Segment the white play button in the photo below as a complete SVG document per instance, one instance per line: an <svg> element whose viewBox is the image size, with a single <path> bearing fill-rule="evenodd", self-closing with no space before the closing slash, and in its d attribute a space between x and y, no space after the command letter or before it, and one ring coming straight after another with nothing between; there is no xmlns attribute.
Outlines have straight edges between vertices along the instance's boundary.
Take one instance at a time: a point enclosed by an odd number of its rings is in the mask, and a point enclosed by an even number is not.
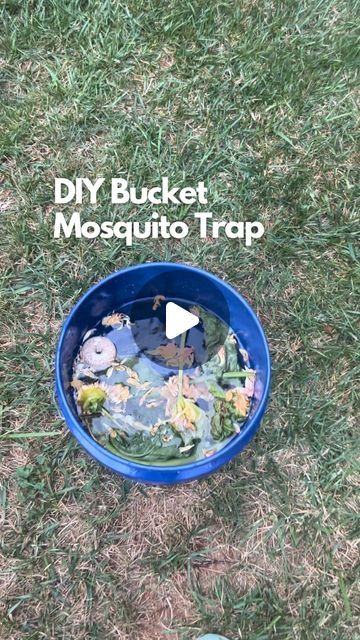
<svg viewBox="0 0 360 640"><path fill-rule="evenodd" d="M166 336L168 339L172 339L194 327L199 323L199 317L187 311L178 305L172 302L166 303Z"/></svg>

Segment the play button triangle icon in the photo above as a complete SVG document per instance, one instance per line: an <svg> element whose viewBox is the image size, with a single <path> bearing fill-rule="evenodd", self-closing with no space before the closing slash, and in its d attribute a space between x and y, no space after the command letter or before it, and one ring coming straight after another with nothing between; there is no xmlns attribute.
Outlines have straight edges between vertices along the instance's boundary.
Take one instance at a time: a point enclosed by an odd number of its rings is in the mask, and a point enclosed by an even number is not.
<svg viewBox="0 0 360 640"><path fill-rule="evenodd" d="M196 315L189 312L175 303L171 302L166 304L166 337L171 340L172 339L194 327L199 323L199 317Z"/></svg>

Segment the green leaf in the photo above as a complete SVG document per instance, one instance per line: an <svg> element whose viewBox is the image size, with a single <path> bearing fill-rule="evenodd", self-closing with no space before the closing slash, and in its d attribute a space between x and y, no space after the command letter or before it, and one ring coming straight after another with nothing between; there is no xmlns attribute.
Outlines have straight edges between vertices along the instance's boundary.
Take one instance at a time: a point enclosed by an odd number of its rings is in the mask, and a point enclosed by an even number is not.
<svg viewBox="0 0 360 640"><path fill-rule="evenodd" d="M125 458L155 464L172 460L187 459L194 451L197 441L194 439L190 446L185 448L181 437L175 435L171 427L165 425L160 427L155 435L151 436L144 433L137 433L132 436L125 433L120 433L114 430L110 433L108 444L110 445L109 450L118 455Z"/></svg>
<svg viewBox="0 0 360 640"><path fill-rule="evenodd" d="M41 431L37 432L27 432L5 433L0 435L0 439L19 439L48 437L52 437L58 435L60 435L64 432L60 431Z"/></svg>
<svg viewBox="0 0 360 640"><path fill-rule="evenodd" d="M243 421L244 417L239 415L232 403L223 399L216 399L214 403L214 409L215 413L211 420L211 434L215 440L222 441L234 434L236 432L235 428L239 421L239 419Z"/></svg>

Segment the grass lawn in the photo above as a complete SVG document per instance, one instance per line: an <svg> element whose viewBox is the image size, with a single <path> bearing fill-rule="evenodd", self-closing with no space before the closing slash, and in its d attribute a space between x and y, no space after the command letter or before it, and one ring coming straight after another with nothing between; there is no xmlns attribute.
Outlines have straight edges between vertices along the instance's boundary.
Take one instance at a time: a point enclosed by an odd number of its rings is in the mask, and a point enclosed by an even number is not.
<svg viewBox="0 0 360 640"><path fill-rule="evenodd" d="M0 132L2 180L0 187L1 237L0 613L0 638L15 640L66 639L193 640L204 631L218 631L233 640L359 640L359 454L356 413L359 377L358 320L359 256L356 243L360 235L355 215L357 179L357 0L182 0L130 0L126 3L109 0L3 0L0 69L2 81ZM156 259L185 262L209 269L238 288L256 309L267 331L273 358L274 379L271 401L261 430L245 452L217 474L201 482L169 489L138 486L108 473L92 462L70 437L54 403L53 355L60 324L80 295L103 276L123 266ZM187 240L137 242L129 249L119 240L54 239L53 177L125 177L138 186L158 184L164 174L182 187L203 180L210 189L209 208L217 219L260 220L266 228L263 238L247 248L236 240L202 241L194 224ZM84 203L81 209L83 220L148 219L150 207L113 207L107 194L96 208ZM163 206L160 213L191 222L194 208ZM58 433L41 437L20 437L35 431ZM72 204L62 208L65 216L77 208Z"/></svg>

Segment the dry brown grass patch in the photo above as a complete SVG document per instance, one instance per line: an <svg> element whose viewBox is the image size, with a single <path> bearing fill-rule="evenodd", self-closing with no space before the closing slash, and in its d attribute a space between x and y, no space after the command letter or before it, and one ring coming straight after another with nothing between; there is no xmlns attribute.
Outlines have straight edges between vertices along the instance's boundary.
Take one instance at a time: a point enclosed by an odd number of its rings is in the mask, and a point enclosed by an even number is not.
<svg viewBox="0 0 360 640"><path fill-rule="evenodd" d="M67 552L77 550L82 554L88 553L95 546L96 531L87 520L86 515L80 505L76 503L67 503L61 502L58 511L55 515L59 525L56 538L59 548L65 548Z"/></svg>
<svg viewBox="0 0 360 640"><path fill-rule="evenodd" d="M112 637L123 640L164 640L169 637L180 640L181 636L177 631L178 627L196 624L198 617L194 606L185 571L176 571L169 579L163 580L151 573L144 575L137 588L126 594L127 587L120 583L122 590L120 597L130 601L133 612L131 619L124 622L124 617L119 614L119 607L114 606L115 600L111 597L111 606L105 623L107 631ZM94 614L100 623L104 624L104 620L99 609ZM102 600L107 601L106 588L102 595Z"/></svg>
<svg viewBox="0 0 360 640"><path fill-rule="evenodd" d="M196 527L200 520L206 516L211 517L212 511L209 505L210 489L205 483L200 482L196 484L182 485L168 489L160 487L148 487L144 490L136 486L132 492L127 508L121 513L116 523L117 531L122 533L130 540L130 544L134 547L134 556L141 557L148 549L160 548L164 551L169 550L169 542L186 531Z"/></svg>
<svg viewBox="0 0 360 640"><path fill-rule="evenodd" d="M17 469L27 464L29 457L29 451L25 446L18 444L6 443L2 442L1 447L0 479L0 483L5 480L9 480Z"/></svg>
<svg viewBox="0 0 360 640"><path fill-rule="evenodd" d="M0 186L0 212L2 213L6 211L13 211L17 209L17 202L13 194L10 190L4 188Z"/></svg>

